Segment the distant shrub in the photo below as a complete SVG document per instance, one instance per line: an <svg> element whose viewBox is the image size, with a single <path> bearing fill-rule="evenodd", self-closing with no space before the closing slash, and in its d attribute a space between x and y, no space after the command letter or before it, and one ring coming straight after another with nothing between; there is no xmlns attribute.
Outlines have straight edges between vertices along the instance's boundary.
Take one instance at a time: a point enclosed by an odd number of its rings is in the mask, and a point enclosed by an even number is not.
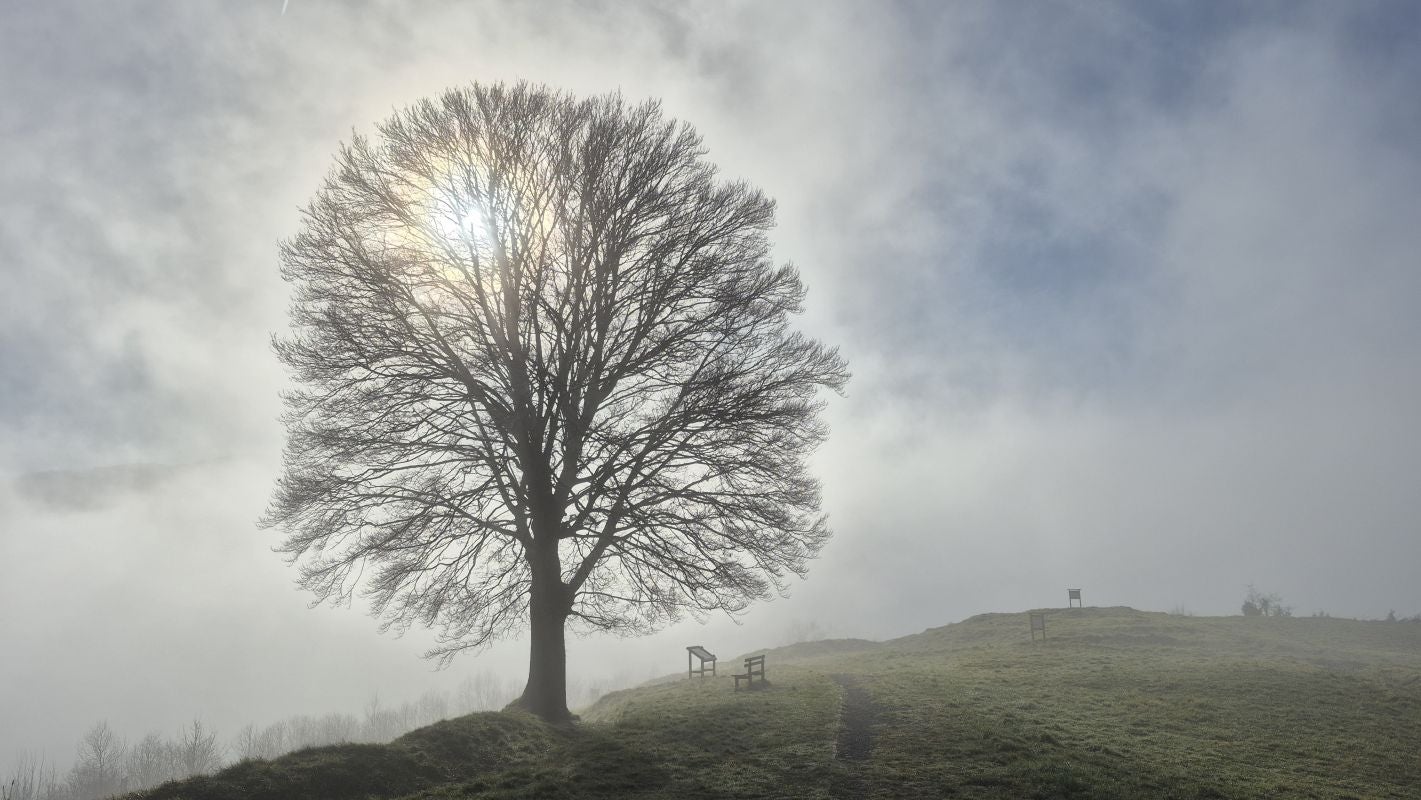
<svg viewBox="0 0 1421 800"><path fill-rule="evenodd" d="M1279 594L1263 594L1250 583L1245 601L1242 605L1242 612L1244 616L1262 616L1289 617L1293 616L1293 610L1291 606L1285 606Z"/></svg>

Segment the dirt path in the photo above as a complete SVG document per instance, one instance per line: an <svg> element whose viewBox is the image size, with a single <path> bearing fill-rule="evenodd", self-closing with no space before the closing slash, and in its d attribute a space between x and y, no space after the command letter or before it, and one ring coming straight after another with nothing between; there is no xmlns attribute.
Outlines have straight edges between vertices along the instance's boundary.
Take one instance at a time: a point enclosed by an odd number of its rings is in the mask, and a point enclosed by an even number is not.
<svg viewBox="0 0 1421 800"><path fill-rule="evenodd" d="M866 689L861 686L854 675L836 674L829 676L843 689L843 704L835 747L835 758L840 769L831 787L832 796L846 800L867 797L867 785L864 773L864 763L869 757L872 745L872 726L876 720L879 708Z"/></svg>

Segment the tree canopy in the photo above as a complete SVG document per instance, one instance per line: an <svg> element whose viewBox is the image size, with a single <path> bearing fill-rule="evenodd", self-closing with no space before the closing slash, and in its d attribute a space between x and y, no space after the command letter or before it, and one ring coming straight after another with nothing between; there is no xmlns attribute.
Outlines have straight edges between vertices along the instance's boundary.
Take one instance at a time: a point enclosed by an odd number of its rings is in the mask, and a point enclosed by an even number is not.
<svg viewBox="0 0 1421 800"><path fill-rule="evenodd" d="M300 583L323 601L344 602L363 592L386 628L433 627L441 643L430 655L443 659L531 625L532 655L523 704L548 719L566 715L564 624L641 633L690 613L737 612L803 574L830 534L805 458L826 438L819 389L841 390L849 374L839 353L789 327L806 294L796 269L770 261L774 202L744 183L720 180L691 126L664 118L657 102L631 104L613 94L583 100L538 86L474 85L411 105L340 148L334 168L305 211L300 233L282 245L282 276L293 285L292 330L274 342L297 387L288 393L286 465L264 522L286 532L279 550L300 566Z"/></svg>

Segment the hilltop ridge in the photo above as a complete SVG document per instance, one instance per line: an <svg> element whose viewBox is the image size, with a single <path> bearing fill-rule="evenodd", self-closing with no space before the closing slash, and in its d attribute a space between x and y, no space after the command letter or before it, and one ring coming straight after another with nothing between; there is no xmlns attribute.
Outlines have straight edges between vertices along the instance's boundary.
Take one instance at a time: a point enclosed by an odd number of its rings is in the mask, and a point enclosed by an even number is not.
<svg viewBox="0 0 1421 800"><path fill-rule="evenodd" d="M1421 625L1318 618L1186 617L1131 609L1047 609L1047 640L1031 642L1026 612L985 614L890 641L828 640L767 649L771 685L765 690L735 692L728 677L665 680L603 696L573 726L553 726L514 712L475 714L417 730L387 745L341 745L239 764L214 775L171 784L132 797L171 800L314 798L514 798L911 797L915 796L1112 798L1411 797L1421 778L1413 744L1421 739Z"/></svg>

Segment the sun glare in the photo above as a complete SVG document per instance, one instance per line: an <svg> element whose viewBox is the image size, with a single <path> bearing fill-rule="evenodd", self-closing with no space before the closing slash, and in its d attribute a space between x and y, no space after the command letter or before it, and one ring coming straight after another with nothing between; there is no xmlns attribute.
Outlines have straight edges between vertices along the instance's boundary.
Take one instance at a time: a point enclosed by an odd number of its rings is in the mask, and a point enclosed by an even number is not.
<svg viewBox="0 0 1421 800"><path fill-rule="evenodd" d="M462 235L478 238L486 238L485 224L482 213L476 207L467 209L458 220L459 230Z"/></svg>
<svg viewBox="0 0 1421 800"><path fill-rule="evenodd" d="M475 206L464 206L437 215L437 221L441 235L449 239L464 242L471 240L476 242L488 239L483 213Z"/></svg>
<svg viewBox="0 0 1421 800"><path fill-rule="evenodd" d="M431 193L425 211L426 217L432 224L420 231L409 231L432 258L422 261L444 289L457 291L475 280L484 291L495 290L497 283L493 270L493 239L484 211L477 202L442 191Z"/></svg>

